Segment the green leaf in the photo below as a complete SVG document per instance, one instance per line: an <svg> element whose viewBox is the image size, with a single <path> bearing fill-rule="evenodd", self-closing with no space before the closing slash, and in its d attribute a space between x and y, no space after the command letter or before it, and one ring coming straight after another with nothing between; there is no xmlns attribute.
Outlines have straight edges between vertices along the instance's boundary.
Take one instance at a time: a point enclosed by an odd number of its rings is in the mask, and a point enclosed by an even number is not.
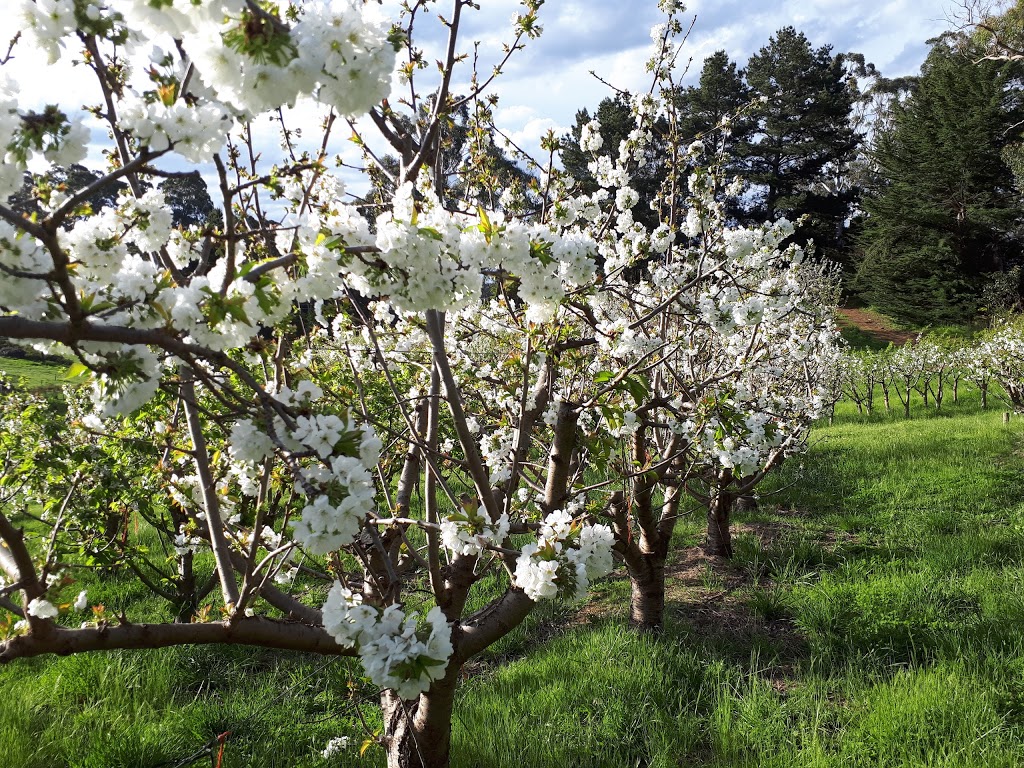
<svg viewBox="0 0 1024 768"><path fill-rule="evenodd" d="M493 226L488 216L486 211L483 207L478 205L478 214L481 221L479 227L480 232L484 234L486 240L489 244L493 231Z"/></svg>
<svg viewBox="0 0 1024 768"><path fill-rule="evenodd" d="M649 393L649 389L645 381L639 376L629 376L623 380L622 385L633 398L636 403L642 403L647 397Z"/></svg>
<svg viewBox="0 0 1024 768"><path fill-rule="evenodd" d="M89 368L81 362L76 362L69 367L64 377L65 380L73 380L89 373Z"/></svg>

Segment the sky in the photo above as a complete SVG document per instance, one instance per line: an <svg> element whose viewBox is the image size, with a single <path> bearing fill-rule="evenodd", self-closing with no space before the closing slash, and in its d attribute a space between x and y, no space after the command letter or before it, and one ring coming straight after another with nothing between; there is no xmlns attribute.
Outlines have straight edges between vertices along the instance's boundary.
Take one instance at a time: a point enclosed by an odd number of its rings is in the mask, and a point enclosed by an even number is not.
<svg viewBox="0 0 1024 768"><path fill-rule="evenodd" d="M655 0L546 0L539 13L543 34L515 54L492 89L500 96L495 118L517 144L537 153L540 139L549 129L561 135L572 126L577 110L585 107L592 110L613 91L590 73L595 72L617 88L633 91L646 90L650 83L644 66L651 53L650 28L663 20ZM722 48L741 66L780 28L790 25L805 33L813 46L831 45L836 52L860 52L887 77L916 74L928 51L926 40L948 29L958 0L689 0L685 20L694 22L680 61L692 60L686 81L696 80L704 58ZM96 92L83 67L47 66L43 59L21 53L0 71L10 73L20 85L25 101L36 106L56 102L71 110L84 102L98 102ZM472 41L479 41L480 71L487 72L500 58L502 44L512 41L511 18L522 8L517 0L479 0L480 11L465 10L461 51L473 52ZM429 60L437 59L446 30L426 19L416 25ZM293 113L293 123L314 127L319 120L319 110L308 104ZM96 123L89 166L101 167L99 150L107 132ZM357 152L344 133L330 148L355 162ZM267 157L275 154L278 141L268 130L259 141ZM395 10L398 0L382 0L384 13ZM447 12L451 0L438 0L435 10ZM465 83L469 69L464 67L460 76ZM0 0L1 6L13 0Z"/></svg>
<svg viewBox="0 0 1024 768"><path fill-rule="evenodd" d="M651 51L650 29L662 19L655 0L548 0L540 11L545 33L520 54L497 89L501 96L498 122L511 124L516 142L533 143L549 128L563 131L573 124L577 110L585 106L592 109L612 91L589 73L594 70L616 87L634 91L648 88L649 80L643 66ZM686 18L695 22L683 50L683 59L693 59L686 81L696 80L704 58L721 49L741 66L781 28L789 25L805 33L813 46L831 45L836 52L860 52L887 77L916 74L928 51L926 40L950 29L955 0L689 0ZM502 20L512 16L515 0L483 0L481 6L493 8L487 14ZM503 6L504 16L492 6Z"/></svg>

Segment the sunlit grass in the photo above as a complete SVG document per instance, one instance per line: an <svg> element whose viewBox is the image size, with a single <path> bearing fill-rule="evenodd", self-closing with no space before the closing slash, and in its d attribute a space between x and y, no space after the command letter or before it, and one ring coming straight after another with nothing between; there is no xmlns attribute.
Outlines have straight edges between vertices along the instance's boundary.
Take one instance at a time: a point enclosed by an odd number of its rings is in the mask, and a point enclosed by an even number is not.
<svg viewBox="0 0 1024 768"><path fill-rule="evenodd" d="M0 356L0 373L31 389L39 389L58 388L67 382L64 378L69 367L64 364L50 363Z"/></svg>
<svg viewBox="0 0 1024 768"><path fill-rule="evenodd" d="M999 408L981 410L976 394L966 390L962 403L935 411L916 406L909 422L900 413L862 417L844 403L834 425L816 427L811 453L788 463L763 491L759 510L739 516L734 564L713 567L670 593L667 628L661 637L639 636L624 625L629 588L621 575L598 584L589 608L547 603L520 629L472 665L457 698L452 762L456 767L789 766L1018 766L1024 764L1024 441L1024 421L1003 425ZM175 766L228 733L222 766L360 766L384 764L379 747L359 758L359 745L378 728L373 691L360 680L355 662L233 647L209 647L20 661L0 670L0 737L6 766ZM115 576L76 573L94 596L131 617L161 615L162 608ZM681 520L676 539L681 554L700 541L702 520L695 514ZM320 756L329 737L348 734L352 746L328 762ZM498 576L488 579L478 602L503 588Z"/></svg>

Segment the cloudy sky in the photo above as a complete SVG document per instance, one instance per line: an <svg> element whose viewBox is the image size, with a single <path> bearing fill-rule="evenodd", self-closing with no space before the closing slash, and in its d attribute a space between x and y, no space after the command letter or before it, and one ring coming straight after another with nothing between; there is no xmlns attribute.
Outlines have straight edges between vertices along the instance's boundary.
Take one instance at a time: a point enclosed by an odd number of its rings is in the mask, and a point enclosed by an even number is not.
<svg viewBox="0 0 1024 768"><path fill-rule="evenodd" d="M493 89L501 96L495 122L505 127L517 144L536 151L540 137L550 128L560 134L570 127L579 108L593 108L612 91L589 73L596 72L618 88L636 91L650 86L644 65L651 52L650 29L662 20L656 0L549 0L541 7L542 36L515 55ZM861 51L886 77L916 73L926 54L926 40L951 27L950 17L959 0L689 0L686 20L696 19L681 60L692 59L690 78L696 77L704 57L722 48L741 65L782 26L791 25L804 32L814 46L831 45L837 51ZM5 68L21 84L24 100L37 106L55 101L70 109L100 100L84 68L47 67L43 59L22 52ZM518 0L479 0L481 11L465 11L461 50L472 53L472 41L479 41L481 71L487 72L500 58L502 44L511 40L511 19L521 7ZM439 56L444 31L439 24L418 23L429 61ZM313 126L318 122L318 110L307 106L296 113L295 120ZM96 124L91 166L99 167L98 143L104 141L105 130ZM355 147L341 135L332 150L354 158ZM261 143L268 154L274 153L277 140L268 133ZM398 0L383 0L384 11L396 8ZM449 0L439 0L435 8L447 11Z"/></svg>
<svg viewBox="0 0 1024 768"><path fill-rule="evenodd" d="M531 144L549 127L564 129L573 123L576 110L583 106L594 107L611 92L589 73L593 70L618 87L630 90L645 89L649 82L643 66L650 53L650 28L662 20L655 0L548 0L541 10L544 34L518 55L498 89L502 96L499 121L512 125L517 139ZM813 46L831 45L836 52L859 51L887 77L916 73L928 52L926 40L948 29L956 0L689 0L686 20L696 19L684 50L684 58L691 58L690 79L698 75L704 58L722 48L741 66L766 43L777 29L790 25L805 33ZM473 29L493 44L494 30L513 15L516 0L482 0L483 11L473 23Z"/></svg>

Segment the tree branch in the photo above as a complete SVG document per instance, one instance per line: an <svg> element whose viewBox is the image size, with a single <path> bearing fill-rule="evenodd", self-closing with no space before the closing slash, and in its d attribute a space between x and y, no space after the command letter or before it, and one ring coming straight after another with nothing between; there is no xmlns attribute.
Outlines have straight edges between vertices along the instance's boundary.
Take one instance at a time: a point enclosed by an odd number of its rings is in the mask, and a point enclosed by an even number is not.
<svg viewBox="0 0 1024 768"><path fill-rule="evenodd" d="M181 645L238 644L342 656L354 656L356 651L341 646L324 629L303 624L260 617L253 617L231 622L180 624L127 624L80 629L68 629L46 622L36 631L0 642L0 665L18 659L50 654L65 655L94 651L121 649L151 649Z"/></svg>

